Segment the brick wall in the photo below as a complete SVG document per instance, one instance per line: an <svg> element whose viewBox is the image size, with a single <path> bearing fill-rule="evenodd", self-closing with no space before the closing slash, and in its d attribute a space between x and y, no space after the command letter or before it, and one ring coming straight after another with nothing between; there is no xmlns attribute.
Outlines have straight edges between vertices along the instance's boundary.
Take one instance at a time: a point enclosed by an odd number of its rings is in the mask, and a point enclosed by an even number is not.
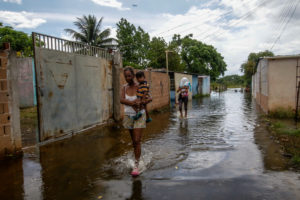
<svg viewBox="0 0 300 200"><path fill-rule="evenodd" d="M20 130L14 128L16 124L19 126L20 121L12 122L13 119L19 120L19 115L15 116L13 111L15 111L15 107L13 99L14 95L12 91L12 85L14 84L11 78L13 74L9 68L8 63L9 56L7 51L0 50L0 159L4 158L5 155L18 153L21 149L21 136L20 132L15 132Z"/></svg>
<svg viewBox="0 0 300 200"><path fill-rule="evenodd" d="M148 111L150 111L160 109L169 105L170 96L169 89L169 76L165 73L158 72L144 71L146 78L146 79L150 86L150 90L153 101L147 105ZM123 85L127 83L126 82L124 76L123 69L120 69L120 92L123 88ZM121 105L121 109L120 114L121 112L121 118L123 117L124 113L124 107L125 106ZM134 70L136 74L138 70Z"/></svg>

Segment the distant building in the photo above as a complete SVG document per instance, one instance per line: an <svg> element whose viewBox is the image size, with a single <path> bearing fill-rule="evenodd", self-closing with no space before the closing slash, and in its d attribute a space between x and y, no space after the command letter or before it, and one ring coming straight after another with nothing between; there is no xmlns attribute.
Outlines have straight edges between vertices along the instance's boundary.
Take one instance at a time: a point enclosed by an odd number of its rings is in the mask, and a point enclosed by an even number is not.
<svg viewBox="0 0 300 200"><path fill-rule="evenodd" d="M196 88L197 94L204 96L209 95L210 93L210 76L198 76L197 79L198 79L198 83ZM194 83L194 80L193 81Z"/></svg>
<svg viewBox="0 0 300 200"><path fill-rule="evenodd" d="M202 96L209 95L210 93L210 76L200 76L197 74L183 73L173 72L169 72L170 80L170 93L171 101L175 101L175 99L178 99L178 95L176 92L177 88L178 89L180 82L180 80L184 77L185 77L189 80L190 84L189 93L189 99L192 99L193 96L200 95L204 95Z"/></svg>
<svg viewBox="0 0 300 200"><path fill-rule="evenodd" d="M263 111L267 113L271 111L275 111L280 108L281 109L291 109L295 110L296 106L297 94L297 90L299 85L300 77L300 55L293 55L291 56L285 56L265 57L260 59L257 67L257 71L252 77L252 94L256 101Z"/></svg>

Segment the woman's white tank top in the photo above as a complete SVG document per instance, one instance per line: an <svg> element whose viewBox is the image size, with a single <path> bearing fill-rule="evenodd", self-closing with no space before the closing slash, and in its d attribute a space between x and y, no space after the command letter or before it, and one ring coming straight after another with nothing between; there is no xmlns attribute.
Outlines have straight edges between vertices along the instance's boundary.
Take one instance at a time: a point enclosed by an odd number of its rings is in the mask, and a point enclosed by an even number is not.
<svg viewBox="0 0 300 200"><path fill-rule="evenodd" d="M129 116L133 116L136 115L136 111L130 106L126 105L124 105L124 109L125 115ZM130 96L125 93L125 99L131 101L133 101L137 99L137 96Z"/></svg>

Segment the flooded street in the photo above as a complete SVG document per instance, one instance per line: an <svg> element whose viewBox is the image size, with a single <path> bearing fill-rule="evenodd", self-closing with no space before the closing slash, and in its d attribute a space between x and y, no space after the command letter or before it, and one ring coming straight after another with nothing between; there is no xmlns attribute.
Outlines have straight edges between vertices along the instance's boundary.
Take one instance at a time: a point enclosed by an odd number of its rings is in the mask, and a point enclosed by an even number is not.
<svg viewBox="0 0 300 200"><path fill-rule="evenodd" d="M174 109L169 112L153 115L153 120L144 132L142 147L142 156L141 167L143 172L139 178L131 178L130 171L134 161L129 133L120 127L108 127L95 130L44 146L25 148L24 158L9 161L0 165L0 177L1 181L0 194L0 199L110 199L234 199L300 199L300 173L289 171L285 164L286 160L282 157L278 146L272 144L266 134L266 129L264 124L260 122L259 112L251 98L243 93L230 90L223 93L212 93L210 97L189 101L188 119L179 119L178 112ZM263 151L264 146L269 148Z"/></svg>

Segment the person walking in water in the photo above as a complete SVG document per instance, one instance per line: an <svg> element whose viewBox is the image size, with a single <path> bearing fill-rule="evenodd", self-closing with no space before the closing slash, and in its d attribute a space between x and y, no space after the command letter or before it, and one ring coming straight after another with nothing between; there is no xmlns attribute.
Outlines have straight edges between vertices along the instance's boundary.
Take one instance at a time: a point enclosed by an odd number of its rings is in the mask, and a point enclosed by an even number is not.
<svg viewBox="0 0 300 200"><path fill-rule="evenodd" d="M137 99L137 95L138 85L134 80L135 75L133 69L130 67L126 67L124 70L124 76L127 83L123 87L121 93L120 103L124 104L124 117L123 124L124 128L129 130L134 150L135 162L133 169L131 173L132 176L137 176L140 174L138 166L139 164L141 153L141 144L142 132L145 127L146 129L146 113L144 108L140 110L142 116L135 120L136 112L134 107L141 107L141 102ZM151 100L150 98L142 103L146 104L149 103Z"/></svg>
<svg viewBox="0 0 300 200"><path fill-rule="evenodd" d="M184 104L185 115L185 119L187 116L187 112L188 96L188 92L189 86L185 84L185 85L179 87L177 91L177 93L179 93L178 99L179 105L180 117L183 118L182 108L182 104Z"/></svg>

